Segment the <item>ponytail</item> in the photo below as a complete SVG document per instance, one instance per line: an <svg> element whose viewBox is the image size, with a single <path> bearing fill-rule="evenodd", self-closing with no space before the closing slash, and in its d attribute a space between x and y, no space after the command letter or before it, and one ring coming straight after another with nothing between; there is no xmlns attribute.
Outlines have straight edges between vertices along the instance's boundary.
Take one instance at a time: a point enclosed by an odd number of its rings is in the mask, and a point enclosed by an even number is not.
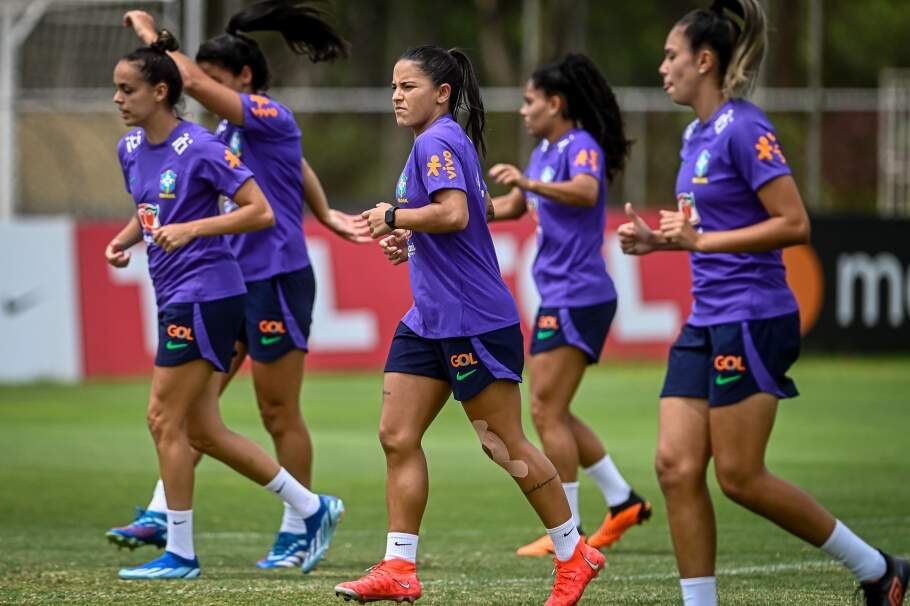
<svg viewBox="0 0 910 606"><path fill-rule="evenodd" d="M694 51L707 47L716 52L722 78L722 89L725 96L732 98L748 96L754 90L767 42L767 27L765 14L759 0L714 0L709 9L699 9L688 14L676 24L683 27Z"/></svg>
<svg viewBox="0 0 910 606"><path fill-rule="evenodd" d="M166 101L169 107L177 111L181 100L183 81L176 63L166 52L179 50L179 44L176 38L167 30L160 30L157 40L149 46L139 48L121 58L121 60L134 64L139 71L144 81L153 87L164 82L168 90Z"/></svg>
<svg viewBox="0 0 910 606"><path fill-rule="evenodd" d="M462 126L472 141L479 155L483 156L487 153L483 131L485 127L485 112L479 85L473 65L467 55L459 49L446 50L435 46L423 46L409 49L401 55L400 60L409 60L415 62L437 87L446 82L451 88L448 110Z"/></svg>
<svg viewBox="0 0 910 606"><path fill-rule="evenodd" d="M632 143L625 138L624 124L615 94L597 67L586 55L574 53L565 56L561 62L540 67L530 77L534 87L542 91L548 96L560 95L564 99L563 116L590 133L604 150L607 181L612 182L618 172L623 170Z"/></svg>
<svg viewBox="0 0 910 606"><path fill-rule="evenodd" d="M209 40L201 45L196 56L196 61L216 64L238 75L244 66L249 66L252 72L251 88L256 91L265 91L268 87L271 76L268 64L257 42L240 32L271 31L280 33L291 50L297 54L306 56L313 62L331 61L349 56L350 45L328 21L325 13L308 0L264 0L250 6L232 17L225 29L226 33Z"/></svg>

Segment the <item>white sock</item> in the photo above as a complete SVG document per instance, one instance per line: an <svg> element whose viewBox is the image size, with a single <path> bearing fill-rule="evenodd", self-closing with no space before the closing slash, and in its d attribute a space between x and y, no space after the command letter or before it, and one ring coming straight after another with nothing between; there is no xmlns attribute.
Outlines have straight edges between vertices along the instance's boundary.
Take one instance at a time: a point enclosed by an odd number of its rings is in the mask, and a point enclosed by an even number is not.
<svg viewBox="0 0 910 606"><path fill-rule="evenodd" d="M831 535L821 547L823 551L839 561L851 570L858 582L862 583L877 580L884 576L887 566L886 561L879 551L870 546L856 535L838 519Z"/></svg>
<svg viewBox="0 0 910 606"><path fill-rule="evenodd" d="M566 522L555 528L546 530L553 543L557 559L561 561L566 561L571 558L578 543L580 538L574 518L570 518Z"/></svg>
<svg viewBox="0 0 910 606"><path fill-rule="evenodd" d="M288 502L283 503L284 510L280 527L279 532L282 532L298 534L306 534L306 526L304 520Z"/></svg>
<svg viewBox="0 0 910 606"><path fill-rule="evenodd" d="M621 504L628 500L631 494L631 488L625 480L613 462L609 454L593 465L584 469L585 473L589 475L599 487L603 494L608 506L613 507Z"/></svg>
<svg viewBox="0 0 910 606"><path fill-rule="evenodd" d="M317 512L320 506L319 496L310 491L288 473L282 466L277 475L264 488L278 495L305 519Z"/></svg>
<svg viewBox="0 0 910 606"><path fill-rule="evenodd" d="M387 533L387 546L385 555L383 559L388 560L393 558L406 560L412 563L416 563L416 557L419 535L405 533L393 532Z"/></svg>
<svg viewBox="0 0 910 606"><path fill-rule="evenodd" d="M192 510L180 511L176 511L167 509L167 535L166 550L186 559L193 559L195 555L193 537L193 515Z"/></svg>
<svg viewBox="0 0 910 606"><path fill-rule="evenodd" d="M167 511L167 505L163 481L158 479L154 489L152 498L146 509L147 511L163 513Z"/></svg>
<svg viewBox="0 0 910 606"><path fill-rule="evenodd" d="M570 507L571 512L577 527L581 527L578 499L579 481L567 482L561 483Z"/></svg>
<svg viewBox="0 0 910 606"><path fill-rule="evenodd" d="M717 606L716 577L701 577L684 579L680 579L683 601L684 606Z"/></svg>

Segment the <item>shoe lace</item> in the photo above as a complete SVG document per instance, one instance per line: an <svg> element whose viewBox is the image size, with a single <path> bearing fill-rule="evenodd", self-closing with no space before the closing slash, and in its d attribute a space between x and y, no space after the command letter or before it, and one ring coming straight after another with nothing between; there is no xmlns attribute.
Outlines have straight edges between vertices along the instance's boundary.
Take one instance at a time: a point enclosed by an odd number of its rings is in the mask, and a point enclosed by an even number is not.
<svg viewBox="0 0 910 606"><path fill-rule="evenodd" d="M291 534L283 533L279 533L277 536L275 541L271 550L274 553L278 553L286 551L291 545L297 541L297 537Z"/></svg>

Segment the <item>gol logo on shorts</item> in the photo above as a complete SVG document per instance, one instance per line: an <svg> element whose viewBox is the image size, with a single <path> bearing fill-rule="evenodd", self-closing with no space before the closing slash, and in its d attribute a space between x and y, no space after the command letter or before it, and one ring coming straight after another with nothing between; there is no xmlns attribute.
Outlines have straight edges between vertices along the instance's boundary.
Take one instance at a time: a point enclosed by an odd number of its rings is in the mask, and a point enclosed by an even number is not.
<svg viewBox="0 0 910 606"><path fill-rule="evenodd" d="M194 341L191 328L174 324L170 324L167 328L167 335L172 338L182 339L190 341Z"/></svg>
<svg viewBox="0 0 910 606"><path fill-rule="evenodd" d="M268 334L286 334L286 330L283 323L284 322L272 320L262 320L258 326L261 333Z"/></svg>
<svg viewBox="0 0 910 606"><path fill-rule="evenodd" d="M714 360L714 367L718 372L731 371L745 372L746 368L743 363L742 356L722 355L717 355Z"/></svg>
<svg viewBox="0 0 910 606"><path fill-rule="evenodd" d="M458 354L451 356L450 360L452 367L461 367L477 365L478 363L474 356L473 352L467 353Z"/></svg>
<svg viewBox="0 0 910 606"><path fill-rule="evenodd" d="M541 315L538 320L538 329L548 329L557 330L559 329L558 318L557 316L547 315Z"/></svg>

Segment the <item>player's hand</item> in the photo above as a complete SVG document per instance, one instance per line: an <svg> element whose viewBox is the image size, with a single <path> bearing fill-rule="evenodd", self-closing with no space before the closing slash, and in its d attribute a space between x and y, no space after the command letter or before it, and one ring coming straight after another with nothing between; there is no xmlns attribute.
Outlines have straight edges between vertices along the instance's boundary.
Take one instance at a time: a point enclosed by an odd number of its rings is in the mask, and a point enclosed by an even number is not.
<svg viewBox="0 0 910 606"><path fill-rule="evenodd" d="M147 12L140 10L132 10L124 14L123 23L124 27L131 27L137 35L145 44L149 45L155 41L158 36L158 32L154 18Z"/></svg>
<svg viewBox="0 0 910 606"><path fill-rule="evenodd" d="M131 253L124 248L122 244L115 240L112 240L107 246L105 250L105 258L110 265L116 268L123 268L129 265Z"/></svg>
<svg viewBox="0 0 910 606"><path fill-rule="evenodd" d="M194 238L193 229L188 223L173 223L154 229L152 241L168 253L183 247L190 243Z"/></svg>
<svg viewBox="0 0 910 606"><path fill-rule="evenodd" d="M631 255L643 255L652 252L656 249L656 238L652 229L634 210L631 203L625 203L625 212L630 221L621 225L618 229L620 244L623 253Z"/></svg>
<svg viewBox="0 0 910 606"><path fill-rule="evenodd" d="M698 242L700 235L692 226L689 222L687 216L682 211L674 211L660 210L660 232L663 237L668 243L676 246L683 250L692 251L697 250Z"/></svg>
<svg viewBox="0 0 910 606"><path fill-rule="evenodd" d="M380 202L373 208L361 213L361 217L366 220L371 237L375 239L388 234L393 231L385 222L385 213L387 209L392 208L391 204L384 202Z"/></svg>
<svg viewBox="0 0 910 606"><path fill-rule="evenodd" d="M357 215L353 215L330 209L327 216L323 222L323 224L337 235L352 242L359 243L364 243L371 242L370 231L367 221L364 217Z"/></svg>
<svg viewBox="0 0 910 606"><path fill-rule="evenodd" d="M379 244L383 252L393 265L398 265L408 261L408 240L411 236L411 231L407 230L396 229L389 235L380 240Z"/></svg>
<svg viewBox="0 0 910 606"><path fill-rule="evenodd" d="M520 169L510 164L500 163L493 166L489 171L489 176L497 183L502 185L518 187L522 189L526 189L527 179Z"/></svg>

